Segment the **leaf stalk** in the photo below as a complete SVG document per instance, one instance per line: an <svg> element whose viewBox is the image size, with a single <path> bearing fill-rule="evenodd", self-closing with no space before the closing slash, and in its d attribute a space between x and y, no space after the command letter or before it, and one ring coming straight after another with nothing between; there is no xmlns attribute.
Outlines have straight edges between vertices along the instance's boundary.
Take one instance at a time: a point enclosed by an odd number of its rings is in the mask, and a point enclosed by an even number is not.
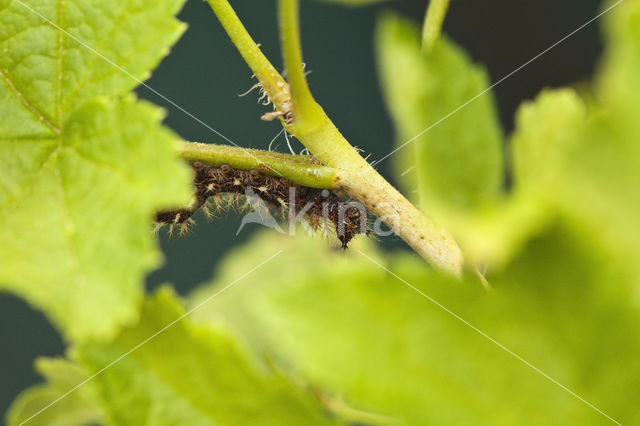
<svg viewBox="0 0 640 426"><path fill-rule="evenodd" d="M217 166L223 164L227 164L236 169L245 170L250 170L254 169L266 174L284 178L301 185L314 188L331 189L337 189L338 177L338 171L332 168L320 165L309 155L294 155L254 149L249 149L223 145L189 142L182 142L178 149L181 156L188 161L201 161L206 164Z"/></svg>
<svg viewBox="0 0 640 426"><path fill-rule="evenodd" d="M423 49L429 51L434 45L439 38L444 20L449 7L450 0L431 0L425 16L422 37Z"/></svg>

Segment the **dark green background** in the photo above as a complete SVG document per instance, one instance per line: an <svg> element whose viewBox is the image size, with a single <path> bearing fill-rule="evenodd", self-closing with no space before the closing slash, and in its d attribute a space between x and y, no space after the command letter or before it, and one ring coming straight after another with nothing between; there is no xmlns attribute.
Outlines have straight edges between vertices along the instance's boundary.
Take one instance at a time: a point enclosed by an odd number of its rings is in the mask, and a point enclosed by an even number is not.
<svg viewBox="0 0 640 426"><path fill-rule="evenodd" d="M365 8L353 9L311 1L302 1L302 30L305 55L311 88L315 96L350 142L372 155L371 159L380 158L392 149L393 130L381 98L376 75L373 40L376 18L385 9L394 9L421 21L427 1L398 1ZM189 23L189 29L148 83L152 87L239 145L266 149L271 139L279 130L279 123L262 123L258 117L266 110L257 104L255 94L240 99L237 95L252 86L251 74L222 30L206 3L198 0L189 0L179 18ZM466 48L475 60L487 65L493 82L497 81L596 15L598 11L599 0L515 0L452 0L452 7L445 25L446 32ZM64 348L61 339L43 316L12 295L0 293L0 413L4 413L12 399L25 387L40 380L31 368L34 357L62 355ZM568 85L590 77L601 50L597 23L583 30L498 86L496 90L502 122L507 130L512 130L514 109L525 99L530 99L543 88ZM217 261L230 246L243 243L255 228L245 228L239 236L234 235L241 219L230 217L215 223L199 222L192 235L179 239L162 237L162 245L167 257L165 266L149 276L148 283L151 287L170 281L183 293L211 277ZM255 39L276 65L280 66L274 0L234 0L232 4ZM187 140L225 143L219 136L142 87L138 94L168 109L167 124ZM389 162L383 162L378 168L387 176ZM278 149L287 149L281 138ZM388 245L400 245L394 241L384 241Z"/></svg>

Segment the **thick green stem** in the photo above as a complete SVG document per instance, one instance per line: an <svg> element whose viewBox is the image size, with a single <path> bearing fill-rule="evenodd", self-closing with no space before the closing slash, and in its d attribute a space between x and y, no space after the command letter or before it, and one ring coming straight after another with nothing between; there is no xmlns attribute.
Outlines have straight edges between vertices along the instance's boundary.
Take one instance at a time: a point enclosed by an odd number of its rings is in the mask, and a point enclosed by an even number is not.
<svg viewBox="0 0 640 426"><path fill-rule="evenodd" d="M463 262L461 251L452 237L443 229L436 226L392 186L349 144L313 98L309 90L303 70L298 21L299 0L279 0L279 14L283 55L289 78L291 101L289 110L279 110L287 113L283 121L286 128L298 138L322 164L335 171L333 188L338 188L343 190L389 226L419 254L432 265L456 275L461 273ZM268 73L258 74L255 67L257 46L246 47L249 41L253 42L225 0L208 0L237 47L266 90L277 85L280 80L266 81L273 77ZM264 65L260 59L258 66ZM223 22L227 18L232 22ZM260 58L266 58L260 52ZM249 51L242 53L243 48Z"/></svg>
<svg viewBox="0 0 640 426"><path fill-rule="evenodd" d="M449 6L450 0L431 0L428 7L423 27L422 40L424 49L427 50L431 49L439 37L444 20Z"/></svg>
<svg viewBox="0 0 640 426"><path fill-rule="evenodd" d="M282 48L289 78L293 107L293 124L292 129L296 137L324 164L339 170L340 187L353 198L360 202L370 211L382 220L402 238L419 254L433 265L457 275L461 273L463 261L461 251L451 236L443 229L437 227L429 220L379 174L347 141L313 98L308 88L302 65L302 57L299 34L298 15L299 0L279 0L279 8Z"/></svg>
<svg viewBox="0 0 640 426"><path fill-rule="evenodd" d="M336 189L339 181L338 172L334 169L320 165L311 156L286 154L260 150L240 148L226 145L219 145L189 142L182 142L179 147L179 154L188 161L201 161L206 164L214 165L227 164L236 169L247 170L254 169L264 173L288 179L303 186L327 189Z"/></svg>

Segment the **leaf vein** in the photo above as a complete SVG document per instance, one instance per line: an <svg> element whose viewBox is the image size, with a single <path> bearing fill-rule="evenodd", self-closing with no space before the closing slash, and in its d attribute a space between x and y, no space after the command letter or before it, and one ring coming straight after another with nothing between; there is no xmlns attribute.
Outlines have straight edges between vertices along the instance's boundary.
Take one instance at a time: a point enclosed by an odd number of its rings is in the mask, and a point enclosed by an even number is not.
<svg viewBox="0 0 640 426"><path fill-rule="evenodd" d="M132 186L144 192L149 190L142 185L141 185L140 181L129 175L123 172L123 170L116 165L103 161L80 152L77 148L70 146L65 147L68 149L80 158L94 165L104 169L110 172L116 176L123 179Z"/></svg>
<svg viewBox="0 0 640 426"><path fill-rule="evenodd" d="M32 184L38 179L43 170L45 166L54 156L60 148L59 146L55 146L55 148L45 158L39 166L35 169L31 175L31 178L26 181L19 190L8 199L0 208L5 208L9 206L13 203L23 198L24 195Z"/></svg>
<svg viewBox="0 0 640 426"><path fill-rule="evenodd" d="M2 78L10 89L15 93L18 98L27 108L34 116L49 128L56 134L59 135L61 134L61 130L52 124L38 108L30 102L27 98L17 87L10 78L4 71L5 70L0 69L0 78Z"/></svg>
<svg viewBox="0 0 640 426"><path fill-rule="evenodd" d="M57 40L58 44L57 73L58 71L57 82L57 103L58 123L61 128L64 126L62 116L62 86L63 64L64 34L59 30L56 29L58 36ZM63 16L64 0L58 0L58 25L60 28L64 28Z"/></svg>

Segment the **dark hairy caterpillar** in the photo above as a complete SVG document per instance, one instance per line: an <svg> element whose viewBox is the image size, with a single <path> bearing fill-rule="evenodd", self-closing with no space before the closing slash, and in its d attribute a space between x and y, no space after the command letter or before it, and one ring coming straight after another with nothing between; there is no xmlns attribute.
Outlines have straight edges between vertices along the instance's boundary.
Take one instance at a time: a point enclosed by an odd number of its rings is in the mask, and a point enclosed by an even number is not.
<svg viewBox="0 0 640 426"><path fill-rule="evenodd" d="M340 196L332 191L301 186L284 178L268 175L255 170L243 170L235 169L226 164L211 166L198 161L192 163L193 171L193 183L195 195L190 207L157 212L155 219L159 225L181 225L181 231L185 230L193 215L200 209L209 217L224 204L223 196L231 196L233 206L241 210L251 206L262 214L272 214L276 216L287 217L294 222L304 217L313 230L320 229L324 231L331 225L345 250L355 234L369 234L367 212L359 203L343 201ZM259 203L240 203L241 196L245 196L247 200L259 200ZM227 206L231 205L227 198Z"/></svg>

